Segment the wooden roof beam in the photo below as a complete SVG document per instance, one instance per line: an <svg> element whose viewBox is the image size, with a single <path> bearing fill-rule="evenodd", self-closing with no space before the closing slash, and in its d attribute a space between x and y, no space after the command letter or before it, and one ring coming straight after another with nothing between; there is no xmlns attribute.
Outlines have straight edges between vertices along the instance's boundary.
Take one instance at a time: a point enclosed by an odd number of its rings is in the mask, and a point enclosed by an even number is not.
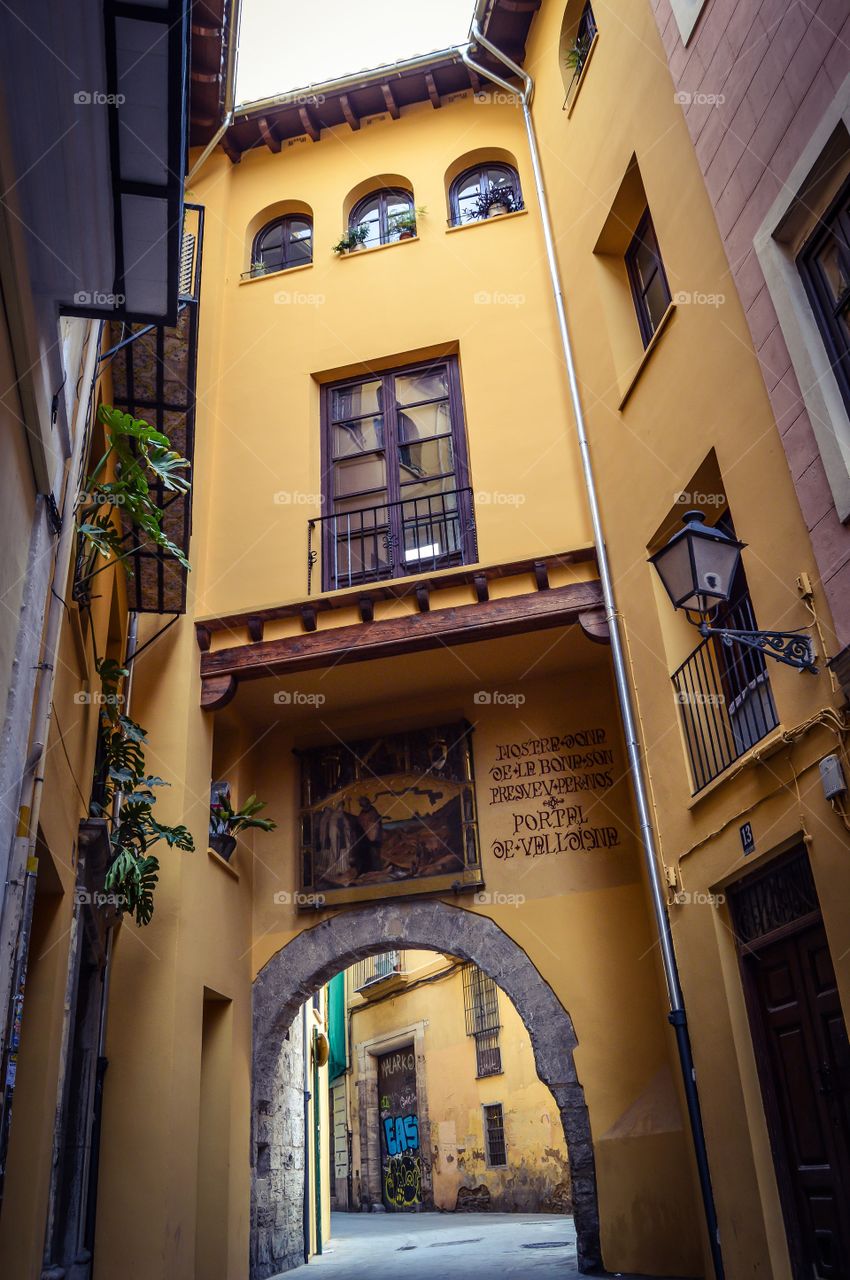
<svg viewBox="0 0 850 1280"><path fill-rule="evenodd" d="M313 142L319 142L321 135L321 130L319 125L309 108L305 105L299 106L299 117L305 133L310 137Z"/></svg>
<svg viewBox="0 0 850 1280"><path fill-rule="evenodd" d="M435 82L432 72L427 72L425 76L425 80L428 93L430 99L433 107L437 109L441 108L442 104L441 98Z"/></svg>
<svg viewBox="0 0 850 1280"><path fill-rule="evenodd" d="M263 141L270 150L274 153L279 153L281 149L281 141L276 132L273 125L269 122L268 118L264 116L259 118L258 125Z"/></svg>
<svg viewBox="0 0 850 1280"><path fill-rule="evenodd" d="M340 102L344 116L351 129L355 131L359 130L361 126L361 122L359 118L355 113L351 105L350 100L347 94L341 94L340 98Z"/></svg>
<svg viewBox="0 0 850 1280"><path fill-rule="evenodd" d="M393 119L396 120L400 118L400 110L389 84L385 83L380 85L387 110Z"/></svg>

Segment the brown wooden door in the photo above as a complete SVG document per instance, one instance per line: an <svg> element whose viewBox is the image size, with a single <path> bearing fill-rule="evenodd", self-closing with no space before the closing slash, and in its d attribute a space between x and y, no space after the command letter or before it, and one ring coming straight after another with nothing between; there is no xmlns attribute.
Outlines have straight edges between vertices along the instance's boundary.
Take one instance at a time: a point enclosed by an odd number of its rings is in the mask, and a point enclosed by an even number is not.
<svg viewBox="0 0 850 1280"><path fill-rule="evenodd" d="M789 1240L796 1273L807 1280L850 1280L850 1049L824 926L818 922L744 952L744 967L748 974L757 1053L789 1231Z"/></svg>

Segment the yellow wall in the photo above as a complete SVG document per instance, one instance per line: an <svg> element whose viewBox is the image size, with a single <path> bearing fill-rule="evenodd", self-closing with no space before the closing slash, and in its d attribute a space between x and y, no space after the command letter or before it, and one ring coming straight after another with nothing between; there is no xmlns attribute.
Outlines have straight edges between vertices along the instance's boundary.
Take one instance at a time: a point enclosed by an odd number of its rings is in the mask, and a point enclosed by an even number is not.
<svg viewBox="0 0 850 1280"><path fill-rule="evenodd" d="M498 1212L553 1212L569 1203L569 1169L562 1123L553 1096L537 1075L528 1032L511 1001L499 991L501 1072L478 1079L474 1040L466 1033L462 968L451 958L429 952L402 952L402 967L406 984L396 995L381 999L379 986L373 999L355 998L352 1003L352 1089L358 1089L358 1046L422 1023L424 1060L424 1096L417 1099L421 1131L425 1119L430 1133L429 1154L434 1208L451 1211L457 1207L460 1188L486 1188L490 1194L489 1208ZM487 1167L482 1106L501 1102L504 1116L507 1167ZM360 1130L358 1107L353 1108L355 1151L367 1140ZM448 975L434 982L436 973Z"/></svg>

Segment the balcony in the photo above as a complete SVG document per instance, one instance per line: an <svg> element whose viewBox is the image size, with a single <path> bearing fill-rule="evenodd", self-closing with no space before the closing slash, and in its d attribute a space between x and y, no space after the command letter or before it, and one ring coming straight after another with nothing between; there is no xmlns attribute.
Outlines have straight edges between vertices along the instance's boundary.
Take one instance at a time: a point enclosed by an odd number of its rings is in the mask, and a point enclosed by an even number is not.
<svg viewBox="0 0 850 1280"><path fill-rule="evenodd" d="M308 552L307 585L308 595L313 592L319 558L322 590L336 590L477 562L478 556L472 490L467 487L317 517L308 521Z"/></svg>
<svg viewBox="0 0 850 1280"><path fill-rule="evenodd" d="M695 794L699 792L779 724L764 657L759 651L721 642L711 636L702 642L672 676L676 700L679 704ZM718 625L741 630L755 629L756 624L749 598L745 597L726 610Z"/></svg>
<svg viewBox="0 0 850 1280"><path fill-rule="evenodd" d="M403 983L402 953L398 951L388 951L368 958L357 963L352 970L353 990L367 999L373 994L383 994L388 990Z"/></svg>

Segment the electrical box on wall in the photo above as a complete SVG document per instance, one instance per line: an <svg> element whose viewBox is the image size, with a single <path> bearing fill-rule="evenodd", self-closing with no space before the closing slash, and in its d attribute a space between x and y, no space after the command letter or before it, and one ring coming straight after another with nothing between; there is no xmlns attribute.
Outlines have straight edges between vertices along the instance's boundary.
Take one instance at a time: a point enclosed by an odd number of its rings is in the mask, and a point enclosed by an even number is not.
<svg viewBox="0 0 850 1280"><path fill-rule="evenodd" d="M821 779L826 799L831 800L839 796L845 795L847 791L847 784L839 757L835 754L831 754L822 759L819 764Z"/></svg>

